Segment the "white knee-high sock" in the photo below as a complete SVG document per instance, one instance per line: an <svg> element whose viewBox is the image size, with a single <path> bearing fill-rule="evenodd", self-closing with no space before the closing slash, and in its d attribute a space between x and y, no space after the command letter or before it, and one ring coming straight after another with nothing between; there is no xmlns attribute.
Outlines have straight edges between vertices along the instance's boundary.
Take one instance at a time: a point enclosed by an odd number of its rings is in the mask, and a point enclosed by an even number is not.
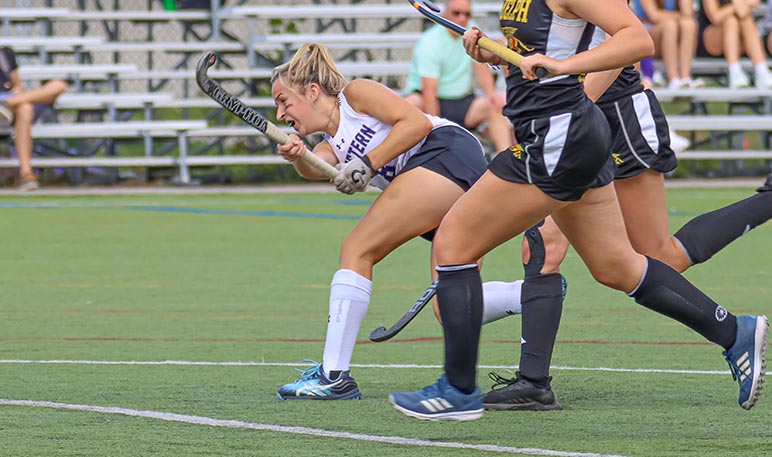
<svg viewBox="0 0 772 457"><path fill-rule="evenodd" d="M510 315L521 313L521 288L523 283L522 279L511 283L496 281L491 281L483 283L483 325L500 319Z"/></svg>
<svg viewBox="0 0 772 457"><path fill-rule="evenodd" d="M368 308L372 289L372 281L351 270L341 269L336 272L332 280L330 294L328 324L323 359L323 368L327 376L333 371L344 371L349 370L349 366L360 327Z"/></svg>

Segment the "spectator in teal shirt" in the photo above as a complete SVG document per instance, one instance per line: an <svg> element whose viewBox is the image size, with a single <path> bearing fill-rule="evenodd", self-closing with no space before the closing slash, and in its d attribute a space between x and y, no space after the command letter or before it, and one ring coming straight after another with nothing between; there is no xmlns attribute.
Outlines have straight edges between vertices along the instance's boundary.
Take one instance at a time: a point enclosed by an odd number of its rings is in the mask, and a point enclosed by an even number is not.
<svg viewBox="0 0 772 457"><path fill-rule="evenodd" d="M511 124L501 113L506 100L503 92L496 91L494 75L489 67L473 60L466 54L461 36L439 25L435 25L423 33L415 46L406 89L407 100L428 114L443 117L469 129L475 129L487 122L486 134L497 152L507 149L514 141ZM466 28L470 26L471 12L471 0L448 0L442 13L444 17ZM475 83L483 95L477 96Z"/></svg>

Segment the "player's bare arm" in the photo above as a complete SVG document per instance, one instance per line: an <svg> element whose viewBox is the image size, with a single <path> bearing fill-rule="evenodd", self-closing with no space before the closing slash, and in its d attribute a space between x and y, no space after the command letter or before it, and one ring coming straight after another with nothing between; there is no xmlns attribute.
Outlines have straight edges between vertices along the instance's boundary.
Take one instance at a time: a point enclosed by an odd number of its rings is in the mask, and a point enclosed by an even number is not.
<svg viewBox="0 0 772 457"><path fill-rule="evenodd" d="M373 168L377 170L399 155L417 144L431 132L432 124L425 114L390 89L374 81L361 79L349 83L344 90L345 96L354 110L361 113L370 115L394 127L382 143L373 149L367 154Z"/></svg>
<svg viewBox="0 0 772 457"><path fill-rule="evenodd" d="M614 69L625 66L631 59L637 61L654 54L654 46L652 40L642 24L628 7L615 0L546 0L553 12L567 19L583 18L606 31L612 37L603 44L591 50L577 54L565 60L555 60L540 54L533 54L524 58L520 63L524 75L531 75L534 67L545 67L552 75L580 74Z"/></svg>

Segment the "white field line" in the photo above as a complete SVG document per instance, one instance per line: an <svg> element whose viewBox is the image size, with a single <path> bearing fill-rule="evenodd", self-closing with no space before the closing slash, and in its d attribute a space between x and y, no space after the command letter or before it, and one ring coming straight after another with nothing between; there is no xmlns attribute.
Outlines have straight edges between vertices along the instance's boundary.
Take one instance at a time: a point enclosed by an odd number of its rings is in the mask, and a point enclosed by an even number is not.
<svg viewBox="0 0 772 457"><path fill-rule="evenodd" d="M168 360L164 361L121 361L99 360L48 360L0 359L0 364L55 364L110 365L132 365L149 366L160 365L183 366L255 366L278 367L308 367L309 363L260 362L240 361L226 362ZM552 370L607 372L634 373L692 374L719 375L730 374L729 370L686 370L664 369L632 368L588 367L552 366ZM402 369L441 369L443 365L413 364L351 364L351 368ZM517 366L505 365L478 365L479 369L517 369Z"/></svg>
<svg viewBox="0 0 772 457"><path fill-rule="evenodd" d="M457 442L444 442L410 438L330 431L322 429L305 427L297 427L229 420L216 419L207 417L148 410L139 410L116 407L95 406L42 401L0 399L0 405L51 408L61 410L72 410L148 418L174 422L219 427L257 430L284 433L346 439L388 444L427 447L459 449L463 449L525 455L568 457L626 457L621 455L560 451L536 448L523 448L483 444L468 444Z"/></svg>

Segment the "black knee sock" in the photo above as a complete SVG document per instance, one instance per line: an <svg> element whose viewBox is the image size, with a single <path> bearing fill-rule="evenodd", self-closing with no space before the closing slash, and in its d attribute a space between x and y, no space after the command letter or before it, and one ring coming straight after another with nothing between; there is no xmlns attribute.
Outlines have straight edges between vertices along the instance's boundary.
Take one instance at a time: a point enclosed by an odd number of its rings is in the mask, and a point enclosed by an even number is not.
<svg viewBox="0 0 772 457"><path fill-rule="evenodd" d="M526 231L524 235L529 247L529 260L524 265L525 276L521 291L522 316L521 327L522 337L519 368L521 376L539 385L547 385L549 381L549 367L562 312L563 300L563 280L560 274L541 275L546 257L546 251L539 227L544 224L544 220Z"/></svg>
<svg viewBox="0 0 772 457"><path fill-rule="evenodd" d="M736 317L713 301L672 268L652 258L648 258L648 264L647 269L639 286L629 295L634 298L636 302L652 310L676 320L696 331L710 341L718 344L727 349L733 345L736 337Z"/></svg>
<svg viewBox="0 0 772 457"><path fill-rule="evenodd" d="M762 192L753 196L720 209L712 211L694 218L677 231L674 236L682 245L693 264L698 264L706 261L730 243L750 230L772 218L772 192Z"/></svg>
<svg viewBox="0 0 772 457"><path fill-rule="evenodd" d="M439 283L437 289L438 303L442 319L445 347L445 370L449 383L464 393L469 394L473 392L476 386L476 369L482 320L483 299L481 278L477 266L473 264L458 266L441 266L436 268L439 273Z"/></svg>
<svg viewBox="0 0 772 457"><path fill-rule="evenodd" d="M546 386L549 382L549 367L562 312L563 302L563 280L561 274L526 276L522 288L521 296L522 308L522 337L519 370L520 375L539 385Z"/></svg>

